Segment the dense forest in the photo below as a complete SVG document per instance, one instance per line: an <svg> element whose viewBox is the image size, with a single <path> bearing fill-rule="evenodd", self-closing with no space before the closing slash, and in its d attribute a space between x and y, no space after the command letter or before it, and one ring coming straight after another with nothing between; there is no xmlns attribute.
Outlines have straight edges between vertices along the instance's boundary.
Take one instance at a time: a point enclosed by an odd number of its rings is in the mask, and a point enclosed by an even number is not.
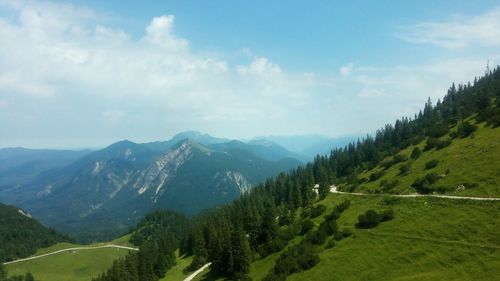
<svg viewBox="0 0 500 281"><path fill-rule="evenodd" d="M377 165L388 156L392 156L392 161L398 161L397 152L411 145L426 140L426 150L448 146L455 138L467 136L476 129L470 117L474 116L477 122L485 121L489 126L500 126L500 67L493 71L487 71L483 77L465 85L452 85L445 97L433 105L429 98L422 111L411 118L405 117L378 130L374 136L369 135L343 148L333 150L329 155L316 157L313 162L285 174L281 174L266 181L230 204L209 210L193 218L185 234L177 238L170 232L145 242L138 253L134 253L119 261L105 274L94 280L158 280L172 264L173 251L179 244L180 254L194 254L192 268L197 268L210 260L212 272L236 280L246 280L251 261L282 250L297 233L310 231L312 227L309 219L323 213L321 205L312 208L312 203L325 197L332 183L343 183L351 190L367 179L359 179L357 175L361 172ZM265 280L284 280L288 274L313 266L319 261L314 252L314 245L325 243L328 236L341 238L350 234L338 229L335 221L349 204L346 202L337 207L336 212L325 216L325 220L316 231L307 235L304 241L290 248L278 258L274 270ZM360 216L358 227L369 228L393 217L391 212L379 214L371 211ZM417 192L430 192L432 187L423 180L422 187L414 186ZM314 184L319 184L318 196L313 190ZM450 128L458 126L457 130L450 134ZM414 151L411 157L418 157L419 151Z"/></svg>
<svg viewBox="0 0 500 281"><path fill-rule="evenodd" d="M0 261L8 261L28 256L35 253L37 249L49 246L62 241L70 241L69 238L43 226L39 223L17 208L16 207L0 204L0 241L2 241L2 245L0 248Z"/></svg>

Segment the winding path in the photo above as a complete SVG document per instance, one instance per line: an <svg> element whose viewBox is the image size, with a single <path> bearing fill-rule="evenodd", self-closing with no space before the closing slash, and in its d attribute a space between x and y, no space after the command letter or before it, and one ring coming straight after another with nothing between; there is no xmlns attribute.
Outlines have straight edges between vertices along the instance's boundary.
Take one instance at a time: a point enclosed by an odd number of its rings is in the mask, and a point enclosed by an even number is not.
<svg viewBox="0 0 500 281"><path fill-rule="evenodd" d="M359 193L351 192L347 192L337 191L337 187L335 185L331 185L330 188L330 193L345 194L363 196L384 195L392 197L403 197L407 198L424 197L431 197L448 199L459 200L466 200L489 201L500 201L500 198L494 197L481 197L459 196L446 195L426 194L386 194L388 193L380 194Z"/></svg>
<svg viewBox="0 0 500 281"><path fill-rule="evenodd" d="M203 271L209 266L211 265L211 263L207 263L187 277L182 281L190 281L194 279L197 275Z"/></svg>
<svg viewBox="0 0 500 281"><path fill-rule="evenodd" d="M89 250L105 248L116 248L136 251L140 250L137 248L124 246L109 244L106 245L90 247L75 247L63 249L48 253L40 255L16 260L3 263L5 265L31 260L37 259L43 257L69 251L84 250Z"/></svg>

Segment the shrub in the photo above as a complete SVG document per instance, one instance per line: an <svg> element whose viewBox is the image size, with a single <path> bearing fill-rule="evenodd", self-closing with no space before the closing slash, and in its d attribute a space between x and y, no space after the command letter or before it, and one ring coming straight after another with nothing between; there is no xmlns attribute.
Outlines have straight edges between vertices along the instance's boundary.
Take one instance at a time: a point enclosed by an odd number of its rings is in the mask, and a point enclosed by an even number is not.
<svg viewBox="0 0 500 281"><path fill-rule="evenodd" d="M443 123L442 122L436 124L427 130L427 135L431 137L438 138L443 136L447 134L449 131L448 127Z"/></svg>
<svg viewBox="0 0 500 281"><path fill-rule="evenodd" d="M350 201L348 200L344 200L343 202L338 205L334 207L334 211L336 211L340 213L341 213L348 209L350 205Z"/></svg>
<svg viewBox="0 0 500 281"><path fill-rule="evenodd" d="M352 232L349 228L345 228L342 232L342 236L345 238L352 236Z"/></svg>
<svg viewBox="0 0 500 281"><path fill-rule="evenodd" d="M410 163L406 163L406 164L401 165L399 169L400 172L399 175L405 175L409 174L409 173L411 170L411 165Z"/></svg>
<svg viewBox="0 0 500 281"><path fill-rule="evenodd" d="M326 209L325 205L319 204L317 206L313 206L310 211L310 216L311 218L315 218L321 215Z"/></svg>
<svg viewBox="0 0 500 281"><path fill-rule="evenodd" d="M458 126L457 131L458 136L462 137L463 138L470 136L471 134L477 130L477 126L474 125L467 121L466 121L464 122L463 122Z"/></svg>
<svg viewBox="0 0 500 281"><path fill-rule="evenodd" d="M436 149L441 149L450 145L452 141L451 139L447 139L443 140L439 140L436 145Z"/></svg>
<svg viewBox="0 0 500 281"><path fill-rule="evenodd" d="M333 238L329 240L326 246L327 250L328 249L332 248L336 246L336 243L335 238L334 240Z"/></svg>
<svg viewBox="0 0 500 281"><path fill-rule="evenodd" d="M383 180L380 185L382 191L387 192L393 189L397 186L399 185L400 181L398 180L393 180L391 181L387 180Z"/></svg>
<svg viewBox="0 0 500 281"><path fill-rule="evenodd" d="M411 154L411 158L415 160L419 158L422 152L421 151L419 147L415 147L415 149L414 147Z"/></svg>
<svg viewBox="0 0 500 281"><path fill-rule="evenodd" d="M312 220L308 219L307 219L303 221L301 227L301 233L304 234L305 234L311 230L314 226L314 222Z"/></svg>
<svg viewBox="0 0 500 281"><path fill-rule="evenodd" d="M364 214L362 214L358 216L358 222L356 225L357 228L372 228L376 226L381 222L384 222L390 220L394 218L394 212L391 210L387 210L380 214L373 210L369 210Z"/></svg>
<svg viewBox="0 0 500 281"><path fill-rule="evenodd" d="M376 172L370 175L369 179L370 181L374 181L380 178L385 174L384 171L379 171L377 172Z"/></svg>
<svg viewBox="0 0 500 281"><path fill-rule="evenodd" d="M437 159L432 159L434 160L429 161L425 164L425 168L426 170L431 169L437 167L437 166L439 162Z"/></svg>
<svg viewBox="0 0 500 281"><path fill-rule="evenodd" d="M380 221L379 216L376 211L372 210L368 210L365 214L362 214L358 216L358 223L356 226L359 228L372 228L376 226Z"/></svg>
<svg viewBox="0 0 500 281"><path fill-rule="evenodd" d="M433 191L432 184L434 184L440 177L435 173L430 173L425 176L425 177L416 179L412 186L417 192L423 194L427 194Z"/></svg>
<svg viewBox="0 0 500 281"><path fill-rule="evenodd" d="M397 163L398 163L408 160L408 157L406 155L402 154L398 154L393 157L394 158L394 162Z"/></svg>
<svg viewBox="0 0 500 281"><path fill-rule="evenodd" d="M450 139L442 140L435 138L429 137L426 142L426 144L424 148L424 151L426 151L430 150L434 148L441 149L451 144L451 140Z"/></svg>

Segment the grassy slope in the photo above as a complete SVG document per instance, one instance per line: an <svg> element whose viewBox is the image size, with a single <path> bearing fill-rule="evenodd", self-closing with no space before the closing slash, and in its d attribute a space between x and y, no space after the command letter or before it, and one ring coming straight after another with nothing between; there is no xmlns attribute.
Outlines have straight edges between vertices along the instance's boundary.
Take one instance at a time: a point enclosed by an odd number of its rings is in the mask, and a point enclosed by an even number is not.
<svg viewBox="0 0 500 281"><path fill-rule="evenodd" d="M310 270L289 276L287 280L329 280L499 280L500 270L500 202L492 202L430 198L400 198L389 200L384 195L358 196L334 194L319 203L328 206L329 210L335 205L346 199L351 200L351 206L338 221L340 228L350 228L354 235L341 241L333 248L327 249L323 246L319 247L321 262ZM361 230L354 228L358 215L369 209L381 210L392 208L395 212L395 220L383 223L371 230ZM273 266L278 253L253 262L249 274L254 281L261 280ZM194 280L225 280L213 276L208 269ZM318 224L323 220L321 216L313 220ZM297 237L292 241L297 242L301 237Z"/></svg>
<svg viewBox="0 0 500 281"><path fill-rule="evenodd" d="M357 191L364 192L373 192L379 189L380 183L384 180L392 180L397 179L401 183L391 192L400 193L415 193L414 189L410 187L417 177L421 177L430 172L435 172L440 175L444 175L448 169L449 173L437 182L436 185L453 187L450 193L454 195L488 197L500 197L500 128L493 129L484 127L484 123L482 123L472 137L454 139L451 145L440 150L433 149L425 152L416 160L409 160L396 164L385 171L385 175L376 181L365 183L359 186ZM410 174L403 176L399 175L399 167L406 163L411 163L412 168ZM440 162L436 168L425 170L425 163L437 158ZM377 167L359 175L359 178L367 178L375 172L383 170L383 167ZM476 187L468 188L463 190L455 191L457 186L475 182ZM414 146L411 146L399 153L409 157ZM425 140L417 145L422 151L425 144Z"/></svg>
<svg viewBox="0 0 500 281"><path fill-rule="evenodd" d="M65 252L33 260L6 265L9 275L17 275L24 274L29 271L33 273L36 279L40 281L69 281L67 280L77 281L90 280L106 270L112 265L113 261L126 255L129 250L113 248L102 248L104 249L82 250L76 251L75 253ZM81 245L66 243L59 243L50 247L38 250L35 255L39 255L71 247L80 247L86 245ZM128 235L110 242L116 245L130 246L128 239ZM99 243L88 246L98 246L106 243Z"/></svg>
<svg viewBox="0 0 500 281"><path fill-rule="evenodd" d="M429 198L410 198L398 199L399 203L392 205L384 205L384 196L376 196L358 197L346 195L330 195L322 204L331 205L345 198L351 199L351 206L339 220L339 226L353 229L354 235L338 243L336 247L321 251L319 264L308 271L292 275L287 280L456 280L492 280L500 274L500 202L463 201ZM372 230L359 230L354 228L358 215L371 208L381 210L389 207L394 209L396 216L394 220L383 223Z"/></svg>

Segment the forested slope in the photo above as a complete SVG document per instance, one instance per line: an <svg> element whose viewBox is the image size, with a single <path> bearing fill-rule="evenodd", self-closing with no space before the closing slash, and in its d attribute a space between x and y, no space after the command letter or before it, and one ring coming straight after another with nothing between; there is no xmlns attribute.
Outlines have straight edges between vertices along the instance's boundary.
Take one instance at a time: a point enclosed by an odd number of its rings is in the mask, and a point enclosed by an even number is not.
<svg viewBox="0 0 500 281"><path fill-rule="evenodd" d="M18 258L26 257L34 253L38 248L47 247L61 241L70 241L68 237L59 234L54 231L43 226L35 220L28 214L16 207L0 204L0 261L9 261Z"/></svg>

